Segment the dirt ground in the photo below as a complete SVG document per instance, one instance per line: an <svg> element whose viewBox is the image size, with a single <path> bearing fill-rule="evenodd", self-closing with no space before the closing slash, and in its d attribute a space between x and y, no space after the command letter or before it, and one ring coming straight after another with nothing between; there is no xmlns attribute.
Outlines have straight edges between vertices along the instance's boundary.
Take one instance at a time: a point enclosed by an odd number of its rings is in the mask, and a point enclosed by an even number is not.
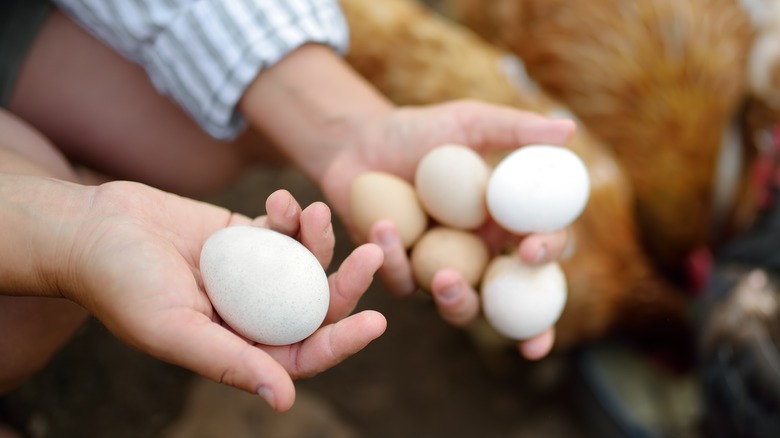
<svg viewBox="0 0 780 438"><path fill-rule="evenodd" d="M19 428L31 437L162 437L166 438L215 437L519 437L579 437L598 436L588 432L581 405L577 401L570 357L557 354L539 363L524 362L515 351L485 351L464 332L440 322L429 299L423 295L403 300L391 297L376 280L359 307L381 310L388 319L388 329L385 335L340 365L317 376L297 382L298 398L293 410L283 414L274 413L257 397L207 381L186 371L145 356L120 343L98 323L91 320L39 376L0 401L0 419ZM249 215L262 214L265 197L277 188L286 187L305 205L322 196L295 171L254 170L234 186L209 200ZM337 255L332 266L337 266L351 247L342 227L337 223Z"/></svg>

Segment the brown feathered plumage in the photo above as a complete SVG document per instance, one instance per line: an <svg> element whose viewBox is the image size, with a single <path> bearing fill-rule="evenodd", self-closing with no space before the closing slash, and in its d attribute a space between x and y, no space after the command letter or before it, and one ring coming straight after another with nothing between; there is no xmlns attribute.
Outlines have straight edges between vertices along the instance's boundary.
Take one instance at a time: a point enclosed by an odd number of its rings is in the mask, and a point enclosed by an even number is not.
<svg viewBox="0 0 780 438"><path fill-rule="evenodd" d="M636 192L639 227L652 257L671 272L678 272L690 251L703 245L711 245L715 236L711 226L714 204L715 169L723 134L737 111L744 96L746 64L754 33L746 15L736 0L610 0L588 1L548 0L452 0L449 6L455 16L487 38L515 53L526 63L529 73L550 95L571 108L591 131L613 149L626 170Z"/></svg>

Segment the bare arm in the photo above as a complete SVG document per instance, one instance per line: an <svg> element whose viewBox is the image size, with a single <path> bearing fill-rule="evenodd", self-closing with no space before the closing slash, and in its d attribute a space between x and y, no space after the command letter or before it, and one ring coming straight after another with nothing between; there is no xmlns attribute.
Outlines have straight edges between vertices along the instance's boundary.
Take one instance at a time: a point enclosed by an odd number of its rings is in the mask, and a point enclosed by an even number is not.
<svg viewBox="0 0 780 438"><path fill-rule="evenodd" d="M411 180L419 160L431 148L449 142L465 144L482 153L492 150L511 150L529 143L542 142L564 144L574 132L574 124L567 120L553 120L529 112L472 101L461 101L423 107L398 107L391 103L329 47L318 44L306 44L283 58L276 64L262 71L245 92L239 104L239 109L254 127L263 132L309 177L323 190L332 206L345 219L347 187L356 174L369 170L383 170Z"/></svg>
<svg viewBox="0 0 780 438"><path fill-rule="evenodd" d="M328 170L344 152L359 153L361 145L355 143L375 120L389 114L395 107L345 63L343 59L326 46L315 44L307 44L296 50L277 64L263 71L243 95L239 108L252 125L268 135L270 139L280 147L303 172L321 187L328 185ZM344 212L343 205L335 205L336 211ZM340 202L345 201L340 193L336 198ZM353 173L356 169L347 169Z"/></svg>
<svg viewBox="0 0 780 438"><path fill-rule="evenodd" d="M7 148L0 148L0 221L4 229L0 236L0 276L3 280L0 290L3 295L15 295L61 297L69 258L67 254L67 242L75 226L81 219L88 206L91 188L54 179L55 173L43 167Z"/></svg>
<svg viewBox="0 0 780 438"><path fill-rule="evenodd" d="M82 186L49 178L0 172L0 261L0 295L65 297L85 307L122 341L153 356L190 369L212 379L263 396L275 410L288 410L294 399L293 378L310 376L335 365L383 333L386 320L372 310L349 315L383 259L380 250L370 245L358 247L330 277L331 305L324 325L308 339L289 346L270 347L254 344L237 336L222 323L199 284L197 264L201 246L208 236L221 227L238 224L266 225L284 230L300 230L301 234L319 235L331 223L327 206L316 204L302 210L289 193L280 191L268 199L269 216L254 221L218 207L165 193L144 185L117 181L96 187ZM323 246L309 245L318 258L327 258L333 244L332 238Z"/></svg>

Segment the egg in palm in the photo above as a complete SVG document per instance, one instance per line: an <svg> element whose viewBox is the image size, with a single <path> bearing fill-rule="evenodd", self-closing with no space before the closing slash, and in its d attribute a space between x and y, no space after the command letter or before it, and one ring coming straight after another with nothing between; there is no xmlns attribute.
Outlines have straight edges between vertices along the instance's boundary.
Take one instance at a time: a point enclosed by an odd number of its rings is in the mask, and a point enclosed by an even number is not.
<svg viewBox="0 0 780 438"><path fill-rule="evenodd" d="M225 322L238 333L256 342L269 345L289 345L305 339L320 327L329 308L330 292L327 275L317 259L303 244L288 236L270 229L250 226L231 226L217 231L208 238L201 251L200 262L201 277L210 300L216 311Z"/></svg>

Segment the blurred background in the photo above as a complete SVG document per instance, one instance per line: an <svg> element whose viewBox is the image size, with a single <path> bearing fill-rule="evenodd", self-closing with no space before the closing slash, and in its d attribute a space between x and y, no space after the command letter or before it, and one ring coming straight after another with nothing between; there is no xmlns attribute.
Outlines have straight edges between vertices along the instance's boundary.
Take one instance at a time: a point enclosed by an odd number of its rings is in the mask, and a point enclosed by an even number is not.
<svg viewBox="0 0 780 438"><path fill-rule="evenodd" d="M347 62L398 105L422 105L469 97L578 121L578 132L568 146L586 162L591 182L589 205L571 228L576 246L571 257L561 262L570 287L567 305L556 327L556 351L542 362L523 361L513 346L478 326L463 332L441 322L428 296L422 293L407 299L392 298L376 280L359 306L383 311L389 322L387 333L360 353L321 375L297 382L298 402L288 414L272 413L259 398L212 383L126 348L92 320L39 376L0 402L0 417L34 437L363 437L744 437L780 436L780 315L776 273L780 267L780 215L775 201L780 180L780 0L603 0L580 2L565 0L341 0L353 36ZM248 215L261 215L265 198L277 188L287 188L304 205L324 198L296 171L256 167L235 184L207 200ZM337 221L336 267L353 246Z"/></svg>

